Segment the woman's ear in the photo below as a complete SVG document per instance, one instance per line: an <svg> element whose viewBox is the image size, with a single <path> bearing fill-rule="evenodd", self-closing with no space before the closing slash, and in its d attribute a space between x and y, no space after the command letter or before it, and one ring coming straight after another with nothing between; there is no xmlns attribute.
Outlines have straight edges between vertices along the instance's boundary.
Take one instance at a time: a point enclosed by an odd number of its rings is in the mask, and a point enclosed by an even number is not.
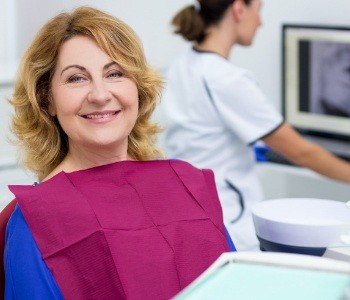
<svg viewBox="0 0 350 300"><path fill-rule="evenodd" d="M246 5L244 1L245 0L234 0L230 8L234 17L235 21L238 22L242 19Z"/></svg>

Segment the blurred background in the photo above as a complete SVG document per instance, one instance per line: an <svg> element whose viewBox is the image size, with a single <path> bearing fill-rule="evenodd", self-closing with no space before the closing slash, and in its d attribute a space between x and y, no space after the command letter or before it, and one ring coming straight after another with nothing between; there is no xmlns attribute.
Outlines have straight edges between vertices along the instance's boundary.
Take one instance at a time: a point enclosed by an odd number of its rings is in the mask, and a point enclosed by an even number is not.
<svg viewBox="0 0 350 300"><path fill-rule="evenodd" d="M126 1L116 0L111 1L103 0L96 1L78 0L53 0L49 1L39 0L0 0L0 210L12 197L7 188L7 184L32 184L35 180L33 175L22 170L16 163L16 150L8 141L10 134L8 127L11 108L6 99L11 95L19 59L39 28L52 16L63 10L68 10L81 5L89 5L106 11L116 16L129 24L138 34L144 45L145 51L150 63L164 73L169 63L186 47L190 46L173 33L169 22L174 15L181 7L194 2L182 0L130 0ZM260 29L252 46L246 49L234 48L231 54L231 61L237 65L252 70L263 90L277 109L281 110L281 28L284 23L342 26L350 26L350 9L349 0L264 0L262 11L263 25ZM284 196L298 196L297 190L301 196L312 196L343 200L349 199L350 188L346 185L330 181L305 170L298 170L292 167L284 167L268 166L264 165L260 167L260 172L268 198ZM162 118L158 110L154 117L156 121L162 123ZM159 142L162 147L161 137Z"/></svg>

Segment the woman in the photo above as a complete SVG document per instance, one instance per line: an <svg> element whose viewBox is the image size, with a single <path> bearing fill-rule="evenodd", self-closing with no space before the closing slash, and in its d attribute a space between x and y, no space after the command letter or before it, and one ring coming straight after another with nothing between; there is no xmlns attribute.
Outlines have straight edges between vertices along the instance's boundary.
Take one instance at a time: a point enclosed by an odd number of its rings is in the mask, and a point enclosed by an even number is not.
<svg viewBox="0 0 350 300"><path fill-rule="evenodd" d="M306 167L336 180L350 181L350 164L340 160L322 148L305 140L283 120L282 116L273 108L255 82L250 72L232 65L228 60L232 47L236 45L249 46L261 21L259 12L262 4L260 0L202 0L186 7L177 14L172 21L175 28L175 33L179 34L185 39L194 43L193 48L189 49L172 64L167 73L167 85L162 100L162 105L166 126L165 143L170 157L188 160L198 167L204 167L213 169L224 214L224 222L238 250L251 250L258 249L258 241L256 237L250 211L253 204L263 199L262 189L256 174L254 156L250 146L257 140L261 140L295 164Z"/></svg>
<svg viewBox="0 0 350 300"><path fill-rule="evenodd" d="M37 174L40 183L32 186L10 186L18 203L7 225L5 253L5 299L167 299L172 297L204 271L221 253L229 250L212 172L207 170L198 170L183 161L156 160L160 155L154 144L158 127L149 120L160 92L161 81L157 74L147 65L141 45L134 32L123 22L94 8L82 7L70 13L61 13L48 22L39 32L25 54L11 103L15 109L12 126L22 150L23 162L26 167Z"/></svg>

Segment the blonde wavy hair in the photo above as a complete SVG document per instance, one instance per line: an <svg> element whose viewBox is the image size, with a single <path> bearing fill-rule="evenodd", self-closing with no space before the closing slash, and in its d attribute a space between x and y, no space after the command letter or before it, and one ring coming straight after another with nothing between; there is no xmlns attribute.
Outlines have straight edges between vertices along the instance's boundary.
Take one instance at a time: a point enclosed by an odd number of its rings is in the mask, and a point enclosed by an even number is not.
<svg viewBox="0 0 350 300"><path fill-rule="evenodd" d="M59 51L63 43L74 36L86 36L91 38L110 56L112 60L119 64L124 70L136 83L139 95L139 111L137 120L128 140L128 155L136 160L147 160L162 157L162 153L155 147L156 135L160 130L159 126L149 121L159 99L163 82L157 73L147 64L142 45L134 31L122 21L102 11L89 7L80 7L69 13L61 13L52 19L40 30L23 56L13 95L10 101L15 110L12 120L11 128L17 138L14 142L20 145L22 165L36 174L40 180L44 178L64 159L68 151L68 138L55 117L50 116L48 109L51 92L51 81L55 68Z"/></svg>

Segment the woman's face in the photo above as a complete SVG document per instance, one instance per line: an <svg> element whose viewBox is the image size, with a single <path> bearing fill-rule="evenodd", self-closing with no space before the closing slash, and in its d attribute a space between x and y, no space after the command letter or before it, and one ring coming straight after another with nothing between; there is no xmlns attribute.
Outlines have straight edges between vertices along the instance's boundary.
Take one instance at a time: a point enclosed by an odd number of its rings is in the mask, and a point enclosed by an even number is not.
<svg viewBox="0 0 350 300"><path fill-rule="evenodd" d="M57 116L59 123L69 138L69 152L84 150L94 152L105 149L116 155L126 155L128 146L128 136L135 124L138 113L138 90L134 81L126 76L124 71L90 38L82 36L76 36L65 42L60 49L56 67L51 84L52 97L49 109L50 115Z"/></svg>
<svg viewBox="0 0 350 300"><path fill-rule="evenodd" d="M240 25L240 32L237 43L243 46L247 46L251 45L254 37L258 28L260 27L262 23L260 13L262 2L261 0L252 0L250 4L249 5L245 5L245 8L243 17L242 21Z"/></svg>

